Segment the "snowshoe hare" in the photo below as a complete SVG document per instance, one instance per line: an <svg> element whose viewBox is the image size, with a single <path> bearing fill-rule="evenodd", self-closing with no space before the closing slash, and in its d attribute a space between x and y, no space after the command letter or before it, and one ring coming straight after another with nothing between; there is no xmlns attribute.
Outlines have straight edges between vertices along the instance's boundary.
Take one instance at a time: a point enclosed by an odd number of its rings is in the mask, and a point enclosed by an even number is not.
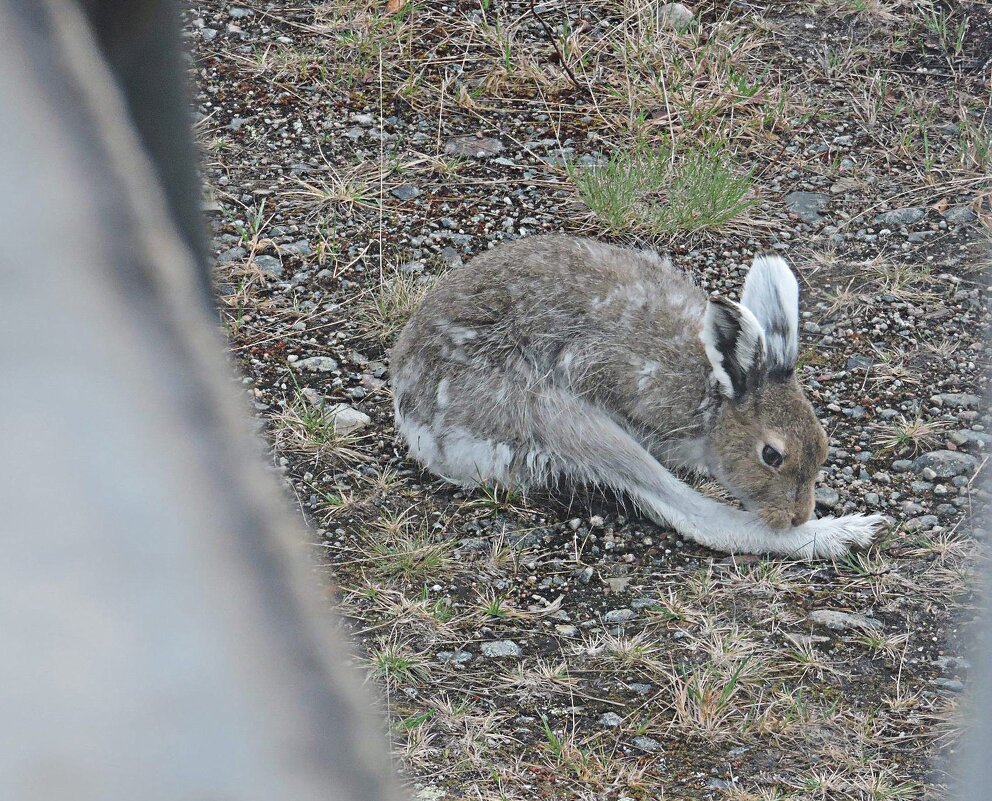
<svg viewBox="0 0 992 801"><path fill-rule="evenodd" d="M815 479L828 453L826 436L795 375L798 347L798 285L786 262L775 256L757 256L747 277L740 303L711 299L656 253L622 249L592 240L553 235L526 238L502 244L443 276L408 322L390 356L397 427L414 457L438 476L465 487L490 482L524 489L564 480L600 484L627 495L645 514L704 546L727 552L780 554L799 558L832 557L869 542L882 517L857 515L813 520ZM673 476L666 467L688 467L712 475L744 504L746 511L707 498Z"/></svg>

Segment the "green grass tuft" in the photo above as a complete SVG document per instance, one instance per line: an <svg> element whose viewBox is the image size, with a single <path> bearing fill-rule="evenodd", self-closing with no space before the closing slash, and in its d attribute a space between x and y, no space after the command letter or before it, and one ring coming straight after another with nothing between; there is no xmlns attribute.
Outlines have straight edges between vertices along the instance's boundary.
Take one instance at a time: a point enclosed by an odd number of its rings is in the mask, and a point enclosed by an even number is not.
<svg viewBox="0 0 992 801"><path fill-rule="evenodd" d="M570 169L570 174L578 189L580 197L609 232L621 233L637 230L658 236L717 229L748 210L756 203L751 194L751 173L738 173L722 152L719 142L678 154L666 143L655 146L642 143L629 152L616 152L605 165Z"/></svg>

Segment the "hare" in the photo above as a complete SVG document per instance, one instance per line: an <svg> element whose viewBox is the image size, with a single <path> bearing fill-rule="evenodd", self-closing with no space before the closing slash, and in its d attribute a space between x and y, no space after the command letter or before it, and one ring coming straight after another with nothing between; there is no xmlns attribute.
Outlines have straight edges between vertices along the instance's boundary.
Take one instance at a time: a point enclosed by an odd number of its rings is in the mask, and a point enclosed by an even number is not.
<svg viewBox="0 0 992 801"><path fill-rule="evenodd" d="M786 555L797 558L833 557L869 543L883 518L877 515L814 519L814 483L827 454L827 438L794 373L798 355L798 284L786 263L777 256L758 256L749 271L740 302L711 299L655 252L628 250L587 239L550 235L525 238L499 245L442 277L406 325L390 355L396 426L414 458L445 480L464 486L493 483L525 489L566 480L601 485L629 497L646 515L704 546L724 552ZM712 476L743 503L742 510L703 496L673 475L668 468L688 468Z"/></svg>

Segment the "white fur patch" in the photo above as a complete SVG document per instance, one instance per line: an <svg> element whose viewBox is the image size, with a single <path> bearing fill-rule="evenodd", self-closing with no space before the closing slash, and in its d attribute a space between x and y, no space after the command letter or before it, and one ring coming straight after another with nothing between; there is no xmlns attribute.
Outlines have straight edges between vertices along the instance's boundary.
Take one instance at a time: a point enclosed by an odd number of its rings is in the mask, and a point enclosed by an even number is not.
<svg viewBox="0 0 992 801"><path fill-rule="evenodd" d="M713 376L722 389L724 395L731 396L733 392L733 385L729 375L723 365L723 354L717 349L715 339L715 323L712 318L714 313L712 304L708 304L705 312L703 325L700 335L700 339L704 346L705 352L713 370Z"/></svg>
<svg viewBox="0 0 992 801"><path fill-rule="evenodd" d="M442 379L438 385L436 396L437 404L441 407L446 407L448 404L450 399L448 390L450 385L449 379Z"/></svg>
<svg viewBox="0 0 992 801"><path fill-rule="evenodd" d="M735 357L738 363L746 369L750 367L761 354L763 346L763 333L759 322L746 307L740 306L738 308L741 313L741 334L735 349Z"/></svg>
<svg viewBox="0 0 992 801"><path fill-rule="evenodd" d="M438 465L441 455L436 437L431 429L425 426L403 419L398 421L399 431L407 443L410 451L415 459L427 467L433 469Z"/></svg>
<svg viewBox="0 0 992 801"><path fill-rule="evenodd" d="M478 332L472 329L466 328L462 326L452 325L447 328L446 333L454 344L459 345L463 345L467 342L473 340L478 337Z"/></svg>
<svg viewBox="0 0 992 801"><path fill-rule="evenodd" d="M653 376L660 366L658 362L652 361L644 361L638 373L639 376L637 385L639 390L643 390L648 384Z"/></svg>
<svg viewBox="0 0 992 801"><path fill-rule="evenodd" d="M677 466L690 469L703 474L709 473L710 469L707 459L707 440L705 436L677 440L667 446L665 453L666 460Z"/></svg>
<svg viewBox="0 0 992 801"><path fill-rule="evenodd" d="M494 481L506 483L509 475L509 468L513 455L512 451L507 444L481 438L463 427L454 427L445 433L443 441L444 469L440 472L455 479L468 482L481 482Z"/></svg>
<svg viewBox="0 0 992 801"><path fill-rule="evenodd" d="M632 307L637 308L643 307L649 300L649 291L643 282L628 283L613 287L605 297L594 297L591 302L591 307L595 312L618 301L623 302L628 309Z"/></svg>
<svg viewBox="0 0 992 801"><path fill-rule="evenodd" d="M771 365L792 367L798 356L799 292L796 279L786 262L781 257L770 255L758 255L754 260L747 277L741 299L741 304L753 312L765 334L767 354Z"/></svg>

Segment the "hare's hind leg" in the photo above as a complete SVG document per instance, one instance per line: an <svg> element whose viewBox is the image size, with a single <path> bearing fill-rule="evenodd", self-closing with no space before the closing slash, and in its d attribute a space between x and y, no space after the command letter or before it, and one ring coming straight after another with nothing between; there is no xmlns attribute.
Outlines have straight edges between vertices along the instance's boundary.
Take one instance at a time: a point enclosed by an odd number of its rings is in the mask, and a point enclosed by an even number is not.
<svg viewBox="0 0 992 801"><path fill-rule="evenodd" d="M510 486L513 482L511 469L514 461L514 451L509 444L485 436L467 427L459 425L448 425L441 419L436 418L422 422L397 414L397 427L414 458L432 472L450 482L465 487L491 483Z"/></svg>
<svg viewBox="0 0 992 801"><path fill-rule="evenodd" d="M772 530L755 515L709 499L677 479L605 412L566 391L555 391L533 399L529 413L534 435L550 464L551 471L576 480L597 483L628 495L652 518L665 521L686 537L715 550L742 553L775 553L803 558L840 555L853 546L869 542L877 519L854 517L818 520L796 528L779 531Z"/></svg>
<svg viewBox="0 0 992 801"><path fill-rule="evenodd" d="M466 487L493 484L522 489L540 483L545 472L546 460L528 435L528 393L519 383L509 380L498 370L486 374L471 369L444 375L420 375L415 382L401 373L394 385L394 407L397 430L406 442L413 457L431 471L452 483Z"/></svg>

